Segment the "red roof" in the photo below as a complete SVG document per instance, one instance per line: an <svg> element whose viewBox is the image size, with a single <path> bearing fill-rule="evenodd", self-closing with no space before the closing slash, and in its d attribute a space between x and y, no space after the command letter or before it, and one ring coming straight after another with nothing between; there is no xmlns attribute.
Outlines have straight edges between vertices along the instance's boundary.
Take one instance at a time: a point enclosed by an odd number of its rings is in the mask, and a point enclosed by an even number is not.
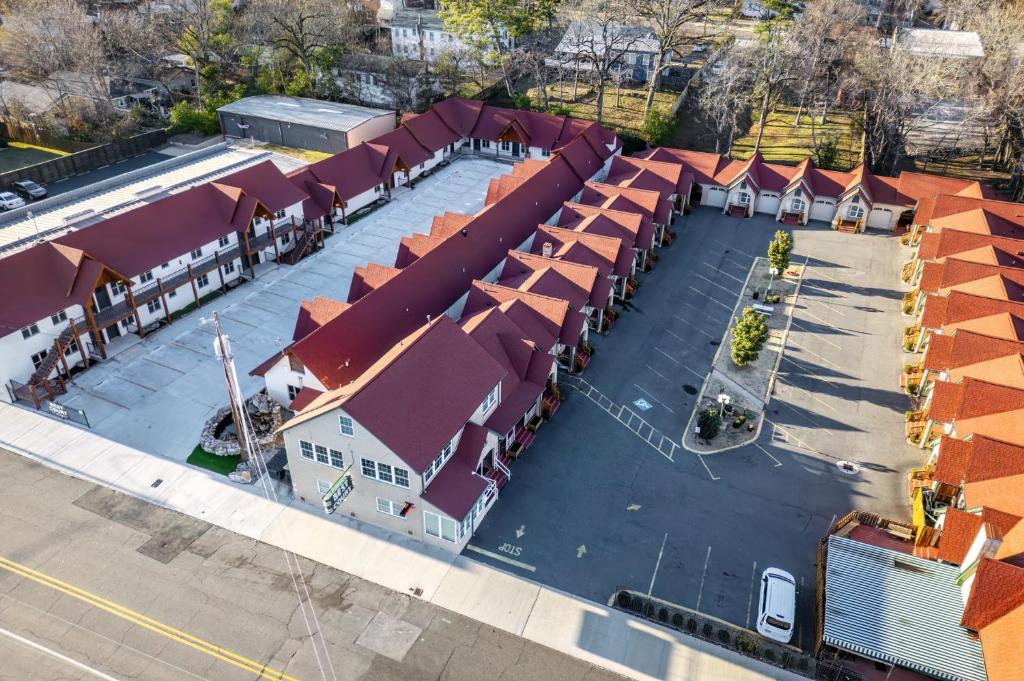
<svg viewBox="0 0 1024 681"><path fill-rule="evenodd" d="M611 286L611 281L601 276L598 268L515 251L509 251L500 277L499 284L513 288L517 288L567 300L577 309L587 305L600 309L607 307Z"/></svg>
<svg viewBox="0 0 1024 681"><path fill-rule="evenodd" d="M974 447L974 440L962 440L943 435L940 439L938 450L939 455L933 473L933 479L941 483L958 487L962 484Z"/></svg>
<svg viewBox="0 0 1024 681"><path fill-rule="evenodd" d="M533 340L543 348L553 346L555 340L568 345L578 344L585 322L585 316L580 312L572 309L566 300L479 281L474 281L466 302L463 313L464 318L495 306L508 316Z"/></svg>
<svg viewBox="0 0 1024 681"><path fill-rule="evenodd" d="M432 105L431 110L435 111L445 124L449 128L463 137L468 137L476 124L484 105L482 101L452 97Z"/></svg>
<svg viewBox="0 0 1024 681"><path fill-rule="evenodd" d="M299 391L288 407L292 412L299 412L323 394L321 391L310 387L302 387Z"/></svg>
<svg viewBox="0 0 1024 681"><path fill-rule="evenodd" d="M461 139L463 135L451 129L434 109L429 110L407 121L403 121L403 125L424 148L435 151L455 142Z"/></svg>
<svg viewBox="0 0 1024 681"><path fill-rule="evenodd" d="M670 162L664 162L630 157L616 156L612 160L608 175L605 181L610 184L630 183L626 186L637 186L635 183L660 183L664 186L670 186L674 189L668 193L675 193L681 195L688 192L690 188L686 179L692 180L692 173L685 170L681 164ZM664 191L653 186L639 186L641 188ZM658 179L649 178L646 174L653 174Z"/></svg>
<svg viewBox="0 0 1024 681"><path fill-rule="evenodd" d="M296 341L300 340L336 317L349 307L349 304L318 295L312 300L305 300L301 302L292 339Z"/></svg>
<svg viewBox="0 0 1024 681"><path fill-rule="evenodd" d="M631 249L624 248L621 239L540 224L532 243L531 252L536 255L542 255L545 245L551 245L552 257L575 263L597 267L601 275L606 277L612 275L624 277L630 276L634 259Z"/></svg>
<svg viewBox="0 0 1024 681"><path fill-rule="evenodd" d="M344 205L344 200L337 193L335 187L319 182L313 173L307 166L291 172L287 176L293 184L309 196L302 202L303 212L303 217L308 220L315 220L323 217L331 213L335 207Z"/></svg>
<svg viewBox="0 0 1024 681"><path fill-rule="evenodd" d="M921 238L918 255L922 260L936 260L956 255L961 259L1007 266L1024 267L1024 239L1009 238L948 228L938 232L926 232ZM971 258L964 255L971 254Z"/></svg>
<svg viewBox="0 0 1024 681"><path fill-rule="evenodd" d="M584 186L584 190L580 202L586 204L607 208L639 213L659 224L668 224L670 220L672 207L670 203L655 192L588 181Z"/></svg>
<svg viewBox="0 0 1024 681"><path fill-rule="evenodd" d="M271 212L276 212L300 203L309 198L308 193L299 187L283 174L271 160L266 160L215 180L219 184L240 188L247 195L258 198Z"/></svg>
<svg viewBox="0 0 1024 681"><path fill-rule="evenodd" d="M962 627L979 632L1008 613L1024 605L1024 568L989 558L982 558L974 575L974 580L962 619Z"/></svg>
<svg viewBox="0 0 1024 681"><path fill-rule="evenodd" d="M474 219L470 216L464 215L453 212L447 211L442 215L433 217L430 235L444 239L468 226Z"/></svg>
<svg viewBox="0 0 1024 681"><path fill-rule="evenodd" d="M925 328L938 329L950 324L1004 313L1008 313L1019 319L1024 319L1024 303L1015 302L973 295L953 290L948 296L928 295L921 318L921 326Z"/></svg>
<svg viewBox="0 0 1024 681"><path fill-rule="evenodd" d="M458 522L463 520L487 487L487 480L475 473L488 433L487 429L469 422L464 429L457 448L452 457L431 481L423 493L422 498Z"/></svg>
<svg viewBox="0 0 1024 681"><path fill-rule="evenodd" d="M388 147L377 143L362 143L350 149L310 165L308 169L318 182L334 187L340 197L347 201L377 185L388 183L399 160L399 155Z"/></svg>
<svg viewBox="0 0 1024 681"><path fill-rule="evenodd" d="M348 298L349 303L353 303L371 291L378 288L398 274L401 270L374 263L370 263L354 270Z"/></svg>
<svg viewBox="0 0 1024 681"><path fill-rule="evenodd" d="M1024 342L1009 340L985 335L961 328L951 335L932 335L923 360L924 368L936 371L947 371L1011 355L1024 354Z"/></svg>
<svg viewBox="0 0 1024 681"><path fill-rule="evenodd" d="M929 411L929 416L936 421L947 423L960 419L966 419L1024 409L1024 390L1013 388L971 378L966 378L960 383L952 383L944 381L936 381Z"/></svg>
<svg viewBox="0 0 1024 681"><path fill-rule="evenodd" d="M400 239L399 246L395 261L395 266L400 269L403 269L424 255L445 242L445 239L431 235L419 233L415 233L410 236L404 236Z"/></svg>
<svg viewBox="0 0 1024 681"><path fill-rule="evenodd" d="M639 213L622 211L575 203L566 202L559 214L558 226L622 239L627 246L639 250L647 250L653 247L655 230L652 222Z"/></svg>
<svg viewBox="0 0 1024 681"><path fill-rule="evenodd" d="M988 231L988 224L993 225L997 231L1024 229L1024 209L1020 203L995 200L978 196L957 195L947 183L966 182L938 176L920 176L928 179L921 181L925 186L930 185L935 188L924 198L914 216L914 223L920 225L929 225L931 229L941 229L942 225L935 225L936 222L951 222L945 226L956 227L955 222L959 219L972 226L965 231Z"/></svg>
<svg viewBox="0 0 1024 681"><path fill-rule="evenodd" d="M412 168L431 159L434 155L434 150L430 150L415 137L407 126L401 126L374 139L372 144L384 146L397 155L406 166ZM436 149L443 148L443 144Z"/></svg>
<svg viewBox="0 0 1024 681"><path fill-rule="evenodd" d="M985 522L984 518L979 514L969 513L949 506L946 510L944 522L939 539L938 552L938 559L959 565L963 560Z"/></svg>
<svg viewBox="0 0 1024 681"><path fill-rule="evenodd" d="M119 275L110 271L84 251L52 242L46 242L3 258L0 270L0 290L8 294L0 311L0 337L17 332L22 328L74 305L85 305L89 300L105 270L110 277L123 278L131 275Z"/></svg>

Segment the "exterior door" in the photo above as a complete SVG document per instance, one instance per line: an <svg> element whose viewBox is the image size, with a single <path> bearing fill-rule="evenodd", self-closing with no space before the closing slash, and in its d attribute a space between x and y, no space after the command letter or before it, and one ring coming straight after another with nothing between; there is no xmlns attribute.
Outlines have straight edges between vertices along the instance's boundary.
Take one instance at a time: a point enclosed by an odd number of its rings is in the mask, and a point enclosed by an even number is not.
<svg viewBox="0 0 1024 681"><path fill-rule="evenodd" d="M95 305L97 312L110 307L112 304L106 286L101 286L95 290Z"/></svg>

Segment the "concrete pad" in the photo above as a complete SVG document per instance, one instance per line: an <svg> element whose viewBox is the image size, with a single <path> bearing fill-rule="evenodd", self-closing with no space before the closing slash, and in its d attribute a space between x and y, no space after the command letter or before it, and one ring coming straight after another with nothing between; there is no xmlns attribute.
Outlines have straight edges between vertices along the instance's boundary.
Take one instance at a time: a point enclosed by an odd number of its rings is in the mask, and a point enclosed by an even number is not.
<svg viewBox="0 0 1024 681"><path fill-rule="evenodd" d="M90 425L93 429L101 428L103 423L108 419L123 413L127 410L123 407L112 403L87 392L77 386L69 384L67 393L59 399L60 403L72 407L84 410Z"/></svg>
<svg viewBox="0 0 1024 681"><path fill-rule="evenodd" d="M257 496L253 488L241 488L221 475L216 479L202 470L189 468L175 483L157 488L154 498L155 503L193 517L213 522L219 526L250 538L259 539L270 525L286 507Z"/></svg>
<svg viewBox="0 0 1024 681"><path fill-rule="evenodd" d="M795 681L803 677L742 657L736 653L641 621L622 612L545 588L540 591L522 637L636 679L667 681L690 681L694 679L728 681L757 681L771 679L788 679Z"/></svg>
<svg viewBox="0 0 1024 681"><path fill-rule="evenodd" d="M181 376L182 372L148 361L146 355L142 355L135 361L116 370L115 375L123 380L144 386L154 391L158 390Z"/></svg>
<svg viewBox="0 0 1024 681"><path fill-rule="evenodd" d="M164 485L172 485L186 472L183 464L157 459L142 454L137 460L135 465L129 468L119 477L112 481L111 487L132 490L132 495L145 501L152 503L156 500L160 488ZM152 487L157 480L162 480L158 486ZM152 491L147 497L146 493L147 489Z"/></svg>
<svg viewBox="0 0 1024 681"><path fill-rule="evenodd" d="M454 556L425 545L411 538L392 534L375 527L333 516L327 517L310 508L297 505L283 510L260 537L262 541L275 545L402 593L412 595L416 589L422 589L422 598L430 600L447 573Z"/></svg>
<svg viewBox="0 0 1024 681"><path fill-rule="evenodd" d="M526 626L540 587L533 583L460 556L455 561L431 602L492 626L521 636Z"/></svg>
<svg viewBox="0 0 1024 681"><path fill-rule="evenodd" d="M204 355L175 344L171 342L164 342L163 344L153 349L146 358L150 361L174 369L184 374L190 371L204 361Z"/></svg>
<svg viewBox="0 0 1024 681"><path fill-rule="evenodd" d="M386 657L401 662L421 634L421 628L384 612L378 612L370 621L360 636L356 639L355 643Z"/></svg>

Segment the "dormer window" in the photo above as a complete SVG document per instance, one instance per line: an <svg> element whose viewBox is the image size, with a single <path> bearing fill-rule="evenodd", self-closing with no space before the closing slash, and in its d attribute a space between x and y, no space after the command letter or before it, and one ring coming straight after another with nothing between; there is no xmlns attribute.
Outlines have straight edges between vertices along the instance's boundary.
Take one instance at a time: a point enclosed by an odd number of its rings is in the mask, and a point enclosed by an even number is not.
<svg viewBox="0 0 1024 681"><path fill-rule="evenodd" d="M854 204L858 204L860 201L860 196L858 195L854 195L850 201Z"/></svg>
<svg viewBox="0 0 1024 681"><path fill-rule="evenodd" d="M747 184L745 180L743 180L742 182L741 180L740 187L741 189L745 189L747 188Z"/></svg>
<svg viewBox="0 0 1024 681"><path fill-rule="evenodd" d="M480 411L485 414L497 403L500 389L500 383L494 387L481 404Z"/></svg>
<svg viewBox="0 0 1024 681"><path fill-rule="evenodd" d="M797 188L794 193L794 195L797 199L798 198L802 196L802 190L799 188Z"/></svg>

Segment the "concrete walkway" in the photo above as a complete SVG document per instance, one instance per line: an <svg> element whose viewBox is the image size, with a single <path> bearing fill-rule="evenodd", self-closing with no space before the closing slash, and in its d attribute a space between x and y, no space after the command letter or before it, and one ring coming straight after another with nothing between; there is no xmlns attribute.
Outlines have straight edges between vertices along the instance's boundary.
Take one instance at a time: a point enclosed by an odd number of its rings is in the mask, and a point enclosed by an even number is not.
<svg viewBox="0 0 1024 681"><path fill-rule="evenodd" d="M240 487L205 471L139 451L80 428L22 408L0 403L0 446L78 478L93 482L292 552L394 590L416 596L470 618L635 679L745 681L763 679L803 679L798 676L647 623L609 607L577 598L464 558L431 551L420 543L335 516L326 516L300 504L271 502L260 496L258 487Z"/></svg>

